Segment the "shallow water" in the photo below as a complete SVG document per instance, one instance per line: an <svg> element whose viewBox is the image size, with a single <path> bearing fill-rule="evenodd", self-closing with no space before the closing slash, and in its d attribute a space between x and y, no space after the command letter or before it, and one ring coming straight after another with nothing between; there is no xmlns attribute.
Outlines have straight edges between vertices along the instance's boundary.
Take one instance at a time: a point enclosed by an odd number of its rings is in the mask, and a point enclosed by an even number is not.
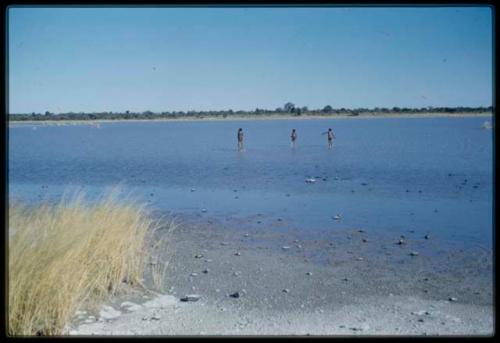
<svg viewBox="0 0 500 343"><path fill-rule="evenodd" d="M185 214L199 214L221 218L263 215L271 222L279 218L283 220L284 227L300 231L307 235L336 229L361 228L367 231L397 233L413 230L420 235L428 234L465 245L480 245L491 249L493 224L493 131L481 128L485 117L473 118L400 118L243 121L155 122L126 122L104 123L98 128L88 125L60 126L23 125L9 128L9 199L34 201L59 199L65 190L82 188L91 200L116 183L139 200L147 202L154 210ZM236 132L240 126L245 132L245 151L237 151ZM326 129L333 127L337 139L332 150L327 149ZM297 148L291 149L289 137L292 128L298 129ZM314 184L305 183L305 178L317 178ZM338 213L343 218L338 222L331 218Z"/></svg>

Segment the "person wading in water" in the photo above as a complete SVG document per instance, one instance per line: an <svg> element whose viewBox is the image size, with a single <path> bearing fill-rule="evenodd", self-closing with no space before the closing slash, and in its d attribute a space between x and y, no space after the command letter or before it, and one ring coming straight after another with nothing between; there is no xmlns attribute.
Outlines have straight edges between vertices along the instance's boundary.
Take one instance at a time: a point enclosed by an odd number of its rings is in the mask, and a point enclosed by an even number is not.
<svg viewBox="0 0 500 343"><path fill-rule="evenodd" d="M239 128L237 135L238 145L238 150L241 151L243 150L243 133L242 128Z"/></svg>
<svg viewBox="0 0 500 343"><path fill-rule="evenodd" d="M335 137L331 128L330 127L327 133L328 134L327 138L328 136L328 148L331 149L332 149L333 144L333 140Z"/></svg>
<svg viewBox="0 0 500 343"><path fill-rule="evenodd" d="M291 133L291 145L293 149L295 146L296 141L297 137L297 134L295 129L293 129Z"/></svg>

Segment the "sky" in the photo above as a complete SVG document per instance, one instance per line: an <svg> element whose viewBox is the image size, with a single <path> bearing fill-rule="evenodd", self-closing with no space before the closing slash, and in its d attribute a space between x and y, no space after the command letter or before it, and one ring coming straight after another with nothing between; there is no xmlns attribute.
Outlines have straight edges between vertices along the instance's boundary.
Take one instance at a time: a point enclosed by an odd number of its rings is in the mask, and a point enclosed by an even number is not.
<svg viewBox="0 0 500 343"><path fill-rule="evenodd" d="M488 7L199 7L17 7L8 7L8 108L7 113L36 113L153 111L252 110L256 108L275 109L289 102L314 109L329 105L334 108L387 107L491 106L493 81L492 28L492 9Z"/></svg>

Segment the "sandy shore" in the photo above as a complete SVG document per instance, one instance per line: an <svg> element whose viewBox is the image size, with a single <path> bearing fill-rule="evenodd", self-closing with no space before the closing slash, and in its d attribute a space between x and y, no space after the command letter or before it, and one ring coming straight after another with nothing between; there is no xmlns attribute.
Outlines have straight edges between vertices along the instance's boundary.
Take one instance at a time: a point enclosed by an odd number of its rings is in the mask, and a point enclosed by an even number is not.
<svg viewBox="0 0 500 343"><path fill-rule="evenodd" d="M416 114L398 113L393 114L375 113L373 114L361 114L357 116L343 115L304 115L300 116L284 115L251 115L243 116L233 115L229 118L217 117L201 117L158 119L128 119L106 120L54 120L32 121L9 121L9 126L31 125L35 124L44 125L79 125L84 124L91 125L95 125L99 123L122 122L142 122L187 121L222 121L267 120L306 120L337 119L365 119L369 118L373 119L378 118L420 118L443 117L492 117L492 113L420 113Z"/></svg>
<svg viewBox="0 0 500 343"><path fill-rule="evenodd" d="M107 309L88 318L89 313L81 315L70 330L69 335L141 335L145 336L168 335L284 335L385 335L421 336L492 335L494 328L492 261L492 251L483 247L466 249L451 245L446 247L430 238L419 237L404 231L406 245L397 245L399 236L386 236L354 228L334 231L307 239L285 221L258 215L246 218L233 218L224 222L203 215L182 219L179 228L171 234L168 246L160 257L170 261L166 277L166 291L161 295L144 294L110 299ZM190 294L197 294L200 300L183 302L179 299ZM411 256L412 251L418 251L418 256ZM232 297L238 291L239 297Z"/></svg>

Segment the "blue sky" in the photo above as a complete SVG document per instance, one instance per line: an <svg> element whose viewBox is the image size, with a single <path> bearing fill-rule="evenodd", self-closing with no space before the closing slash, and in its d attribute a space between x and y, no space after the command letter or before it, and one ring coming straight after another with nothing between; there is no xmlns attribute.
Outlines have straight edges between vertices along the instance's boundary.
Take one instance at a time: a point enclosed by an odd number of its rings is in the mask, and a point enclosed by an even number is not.
<svg viewBox="0 0 500 343"><path fill-rule="evenodd" d="M492 105L492 13L489 7L440 7L292 8L207 7L203 8L133 7L86 8L70 7L10 7L8 11L8 41L9 113L130 111L249 110L260 108L276 109L291 100L296 106L347 108L367 107L488 106Z"/></svg>

